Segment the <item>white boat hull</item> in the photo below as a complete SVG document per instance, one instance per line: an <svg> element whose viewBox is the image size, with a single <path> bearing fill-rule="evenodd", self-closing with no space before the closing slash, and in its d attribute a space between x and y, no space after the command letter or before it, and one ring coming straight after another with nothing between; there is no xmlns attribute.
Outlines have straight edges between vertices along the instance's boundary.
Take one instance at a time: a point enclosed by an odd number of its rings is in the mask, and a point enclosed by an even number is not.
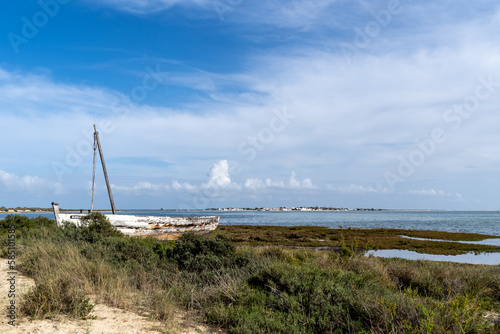
<svg viewBox="0 0 500 334"><path fill-rule="evenodd" d="M110 214L105 214L105 216L115 228L126 235L135 236L150 236L162 240L175 240L180 237L183 233L192 232L198 234L206 234L212 232L217 228L219 221L219 216L187 217L149 216ZM62 227L64 221L69 222L79 226L81 225L81 219L86 214L80 214L60 213L57 203L53 203L55 219L57 224Z"/></svg>

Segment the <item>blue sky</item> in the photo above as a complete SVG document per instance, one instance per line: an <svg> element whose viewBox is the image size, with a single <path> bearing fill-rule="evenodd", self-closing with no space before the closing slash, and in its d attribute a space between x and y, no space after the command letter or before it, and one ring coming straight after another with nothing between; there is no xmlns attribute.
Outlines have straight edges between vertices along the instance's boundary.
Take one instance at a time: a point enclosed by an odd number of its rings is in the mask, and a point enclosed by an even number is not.
<svg viewBox="0 0 500 334"><path fill-rule="evenodd" d="M178 208L290 206L372 207L402 209L499 209L500 185L500 56L500 10L496 1L324 0L311 1L185 0L48 0L12 2L0 14L0 102L2 154L0 160L0 206L49 206L55 200L64 208L89 208L92 171L92 124L97 123L117 208ZM102 171L98 169L96 207L109 208Z"/></svg>

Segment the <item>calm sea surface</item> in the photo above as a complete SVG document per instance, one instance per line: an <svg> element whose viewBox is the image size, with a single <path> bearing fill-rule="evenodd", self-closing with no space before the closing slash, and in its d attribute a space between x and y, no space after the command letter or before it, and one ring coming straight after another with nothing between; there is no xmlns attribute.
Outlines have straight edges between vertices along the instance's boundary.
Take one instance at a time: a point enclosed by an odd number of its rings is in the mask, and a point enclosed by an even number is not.
<svg viewBox="0 0 500 334"><path fill-rule="evenodd" d="M492 211L393 211L330 211L308 212L292 211L284 212L262 211L191 211L127 210L119 213L124 214L164 216L193 216L216 215L221 216L220 225L265 225L288 226L322 226L332 228L344 227L369 228L384 228L430 230L453 232L479 233L500 236L500 212ZM53 218L53 213L31 213L26 215L31 217L42 216ZM0 214L1 219L8 214Z"/></svg>

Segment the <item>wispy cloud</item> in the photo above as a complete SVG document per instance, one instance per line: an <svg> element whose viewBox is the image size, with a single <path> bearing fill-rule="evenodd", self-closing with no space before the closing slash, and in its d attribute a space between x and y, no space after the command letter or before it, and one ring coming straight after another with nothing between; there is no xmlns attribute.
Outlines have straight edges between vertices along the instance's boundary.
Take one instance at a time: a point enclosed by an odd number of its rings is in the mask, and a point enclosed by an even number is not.
<svg viewBox="0 0 500 334"><path fill-rule="evenodd" d="M166 190L170 188L168 185L155 184L146 181L142 181L132 186L126 186L111 184L112 190L122 194L138 196L146 194L150 196L153 195L161 195Z"/></svg>
<svg viewBox="0 0 500 334"><path fill-rule="evenodd" d="M3 107L5 114L14 114L20 116L40 116L40 109L46 112L44 116L60 113L66 114L71 113L91 113L95 115L104 114L110 112L111 101L119 99L126 98L123 95L115 91L114 92L103 87L99 88L81 85L56 83L46 74L36 74L28 72L7 72L3 70L0 76L0 102Z"/></svg>
<svg viewBox="0 0 500 334"><path fill-rule="evenodd" d="M97 2L93 0L87 0L90 1L94 1L100 5L109 6L114 8L118 10L129 12L136 14L150 14L166 10L176 5L183 6L211 7L213 1L207 0L101 0Z"/></svg>
<svg viewBox="0 0 500 334"><path fill-rule="evenodd" d="M388 193L389 191L388 189L380 187L379 188L375 188L370 186L364 186L352 184L348 185L350 186L342 186L334 188L331 189L343 193L364 194L377 194Z"/></svg>
<svg viewBox="0 0 500 334"><path fill-rule="evenodd" d="M228 1L204 0L104 0L100 1L92 0L86 0L97 5L110 7L116 10L128 12L133 14L142 15L154 14L168 10L174 7L183 7L187 9L200 9L210 13L213 18L223 18L232 21L236 20L241 24L249 24L254 26L258 26L263 24L285 28L293 28L308 29L312 26L324 25L326 21L332 23L338 20L334 12L340 8L333 6L337 4L341 5L346 2L342 0L318 0L314 1L294 0L282 0L270 2ZM229 15L217 16L218 7L221 7L223 11L227 11ZM192 11L188 14L192 15Z"/></svg>
<svg viewBox="0 0 500 334"><path fill-rule="evenodd" d="M231 20L254 26L260 26L264 25L282 28L292 28L301 30L322 29L329 26L338 25L341 15L337 15L344 8L340 7L346 2L341 0L318 0L314 1L292 0L280 0L276 1L253 2L248 3L230 16Z"/></svg>

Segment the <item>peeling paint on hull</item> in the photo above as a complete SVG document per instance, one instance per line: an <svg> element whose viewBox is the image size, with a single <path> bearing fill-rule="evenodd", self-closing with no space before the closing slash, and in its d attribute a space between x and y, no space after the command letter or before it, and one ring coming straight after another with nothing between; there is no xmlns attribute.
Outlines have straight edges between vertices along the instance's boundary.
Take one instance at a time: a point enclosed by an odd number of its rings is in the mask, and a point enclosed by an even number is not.
<svg viewBox="0 0 500 334"><path fill-rule="evenodd" d="M125 235L136 236L148 236L163 240L177 240L183 233L192 232L198 234L207 234L213 231L217 228L219 221L219 216L189 217L165 217L147 216L129 215L105 214L106 217L112 225ZM86 214L62 214L55 211L56 221L62 222L66 221L74 224L77 226L81 226L81 219Z"/></svg>

